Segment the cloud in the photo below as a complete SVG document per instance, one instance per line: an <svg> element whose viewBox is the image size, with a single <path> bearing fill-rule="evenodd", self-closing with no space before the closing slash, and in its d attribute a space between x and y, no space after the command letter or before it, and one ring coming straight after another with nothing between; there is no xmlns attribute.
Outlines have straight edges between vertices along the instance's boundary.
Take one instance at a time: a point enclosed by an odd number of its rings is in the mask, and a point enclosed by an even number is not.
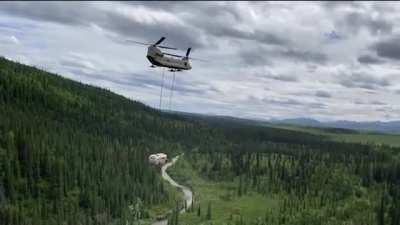
<svg viewBox="0 0 400 225"><path fill-rule="evenodd" d="M294 76L282 74L278 75L274 75L270 76L271 79L287 82L294 82L298 81L298 78Z"/></svg>
<svg viewBox="0 0 400 225"><path fill-rule="evenodd" d="M39 20L43 21L54 22L65 24L76 25L82 25L87 24L87 19L94 18L95 13L91 11L89 5L86 3L72 3L66 4L59 2L36 3L28 2L5 2L0 9L2 11L7 14L11 15L15 15L35 20Z"/></svg>
<svg viewBox="0 0 400 225"><path fill-rule="evenodd" d="M400 60L400 37L398 36L390 38L389 39L381 40L374 44L372 47L376 52L378 56L387 58L391 59Z"/></svg>
<svg viewBox="0 0 400 225"><path fill-rule="evenodd" d="M382 16L378 14L380 16L372 16L373 13L365 10L367 9L363 9L364 12L351 11L346 13L341 13L342 16L337 18L336 23L338 27L343 28L348 32L353 34L357 34L360 30L365 28L373 35L390 34L393 29L393 24L388 20ZM341 12L346 12L343 8Z"/></svg>
<svg viewBox="0 0 400 225"><path fill-rule="evenodd" d="M216 37L224 37L258 41L260 43L272 45L286 45L289 41L284 37L268 31L257 29L253 31L245 31L237 29L234 22L241 19L242 17L236 8L228 5L227 7L209 7L199 6L206 9L197 14L204 14L199 16L205 16L205 14L213 18L213 20L200 20L195 17L185 18L192 23L190 26L178 19L174 12L177 8L181 9L184 7L198 7L197 3L169 4L159 2L155 3L133 2L127 7L120 6L115 10L107 10L106 7L100 8L93 4L81 2L77 3L73 2L66 4L60 2L42 3L20 2L18 3L5 3L0 10L11 15L16 15L31 19L59 23L69 25L92 26L93 24L117 33L121 35L120 39L136 37L149 41L149 42L158 40L160 36L166 36L171 44L184 49L188 47L201 48L206 46L202 40L203 32ZM226 17L221 17L220 14L228 14L234 19L230 25L226 24Z"/></svg>
<svg viewBox="0 0 400 225"><path fill-rule="evenodd" d="M391 33L393 26L390 22L382 18L374 18L370 15L353 12L347 15L346 20L348 24L357 29L363 26L367 27L372 34L387 33Z"/></svg>
<svg viewBox="0 0 400 225"><path fill-rule="evenodd" d="M265 97L265 98L262 99L262 103L263 102L267 104L270 104L282 106L298 106L303 104L299 101L294 99L274 99Z"/></svg>
<svg viewBox="0 0 400 225"><path fill-rule="evenodd" d="M321 119L345 119L368 120L386 118L384 114L371 110L359 110L366 108L376 108L380 103L399 105L395 94L398 87L397 64L395 60L400 59L399 40L396 29L400 24L398 18L399 4L355 2L329 2L305 4L258 2L63 2L4 2L0 8L0 55L19 60L23 60L80 81L100 86L153 106L158 104L161 81L159 69L150 69L145 55L147 49L129 43L125 40L135 40L151 43L163 36L167 37L163 44L185 49L193 46L193 57L208 59L208 63L192 62L193 69L177 75L174 95L180 96L178 109L194 112L265 117L288 117L306 115ZM172 77L168 73L165 83L164 95L168 95ZM400 111L389 111L393 119L400 116ZM257 99L250 100L249 95L255 95Z"/></svg>
<svg viewBox="0 0 400 225"><path fill-rule="evenodd" d="M268 65L272 66L273 65L271 61L268 58L267 54L260 53L253 50L249 50L245 49L246 50L241 50L238 54L241 59L246 65L255 66L264 65Z"/></svg>
<svg viewBox="0 0 400 225"><path fill-rule="evenodd" d="M345 87L350 88L360 88L372 90L375 90L380 88L389 86L390 84L389 80L386 78L380 78L368 73L367 73L356 72L349 75L341 74L339 83Z"/></svg>
<svg viewBox="0 0 400 225"><path fill-rule="evenodd" d="M209 34L215 37L220 38L229 38L243 40L254 41L260 44L271 45L284 46L289 44L289 40L284 37L274 33L268 31L257 29L251 31L247 31L238 29L233 22L232 20L232 24L226 24L224 20L220 21L214 19L214 20L205 21L201 20L194 20L192 21L195 26L202 29Z"/></svg>
<svg viewBox="0 0 400 225"><path fill-rule="evenodd" d="M204 45L199 38L200 34L196 30L186 26L176 20L174 15L163 11L152 11L142 7L134 7L130 8L116 7L116 10L107 10L107 8L100 8L95 5L88 2L70 2L66 3L58 2L35 3L31 2L10 2L2 4L0 11L10 15L15 15L36 20L58 23L68 25L75 25L90 27L94 24L110 31L117 33L122 40L134 37L141 38L150 42L158 40L162 36L167 36L169 43L180 48L192 47L197 48L203 47Z"/></svg>
<svg viewBox="0 0 400 225"><path fill-rule="evenodd" d="M378 100L364 101L360 100L356 100L355 102L354 100L354 104L359 105L374 106L383 106L388 105L388 104Z"/></svg>
<svg viewBox="0 0 400 225"><path fill-rule="evenodd" d="M248 29L248 26L237 26L249 20L249 12L243 9L244 2L239 5L233 2L214 2L209 4L205 4L200 2L181 2L177 3L173 2L127 2L127 4L136 6L137 7L142 5L147 8L156 10L167 11L173 14L181 14L185 25L180 31L189 33L195 31L197 36L204 34L203 37L208 35L208 45L212 45L212 41L216 38L225 38L230 41L235 40L255 41L259 44L272 45L287 45L289 42L285 35L281 35L267 29L254 28ZM212 18L212 20L206 19L200 19L203 18ZM190 11L190 13L185 13L185 11Z"/></svg>
<svg viewBox="0 0 400 225"><path fill-rule="evenodd" d="M353 103L357 105L362 105L367 104L363 101L358 99L353 102Z"/></svg>
<svg viewBox="0 0 400 225"><path fill-rule="evenodd" d="M123 3L128 5L137 7L138 6L145 6L149 8L160 10L163 10L170 11L182 5L182 4L179 3L174 1L125 1L121 3ZM186 3L188 3L187 1Z"/></svg>
<svg viewBox="0 0 400 225"><path fill-rule="evenodd" d="M95 68L94 64L85 58L79 55L75 54L70 54L59 61L61 65L77 69L83 69L92 71L96 69Z"/></svg>
<svg viewBox="0 0 400 225"><path fill-rule="evenodd" d="M371 55L362 55L358 57L358 62L359 62L363 64L381 64L385 62L386 61L382 60L381 59Z"/></svg>
<svg viewBox="0 0 400 225"><path fill-rule="evenodd" d="M19 39L12 35L10 38L11 42L15 44L20 44L20 43Z"/></svg>
<svg viewBox="0 0 400 225"><path fill-rule="evenodd" d="M324 53L318 52L308 51L291 49L287 49L280 52L280 55L287 58L292 59L298 62L312 62L320 64L324 64L327 61L328 57Z"/></svg>
<svg viewBox="0 0 400 225"><path fill-rule="evenodd" d="M275 66L273 59L278 59L282 62L283 61L285 62L289 60L298 63L309 63L324 64L328 61L328 57L323 53L296 49L283 47L284 48L265 48L258 46L260 47L255 48L240 50L238 54L244 63L251 66L255 66L264 65Z"/></svg>
<svg viewBox="0 0 400 225"><path fill-rule="evenodd" d="M330 93L326 91L321 90L317 90L319 91L316 91L315 95L318 97L323 98L330 98L332 97Z"/></svg>
<svg viewBox="0 0 400 225"><path fill-rule="evenodd" d="M116 74L114 71L112 76L107 71L97 72L90 72L77 68L69 68L68 72L70 72L81 79L86 80L105 81L114 84L123 86L148 88L149 87L161 87L161 81L156 79L150 79L144 75L138 74Z"/></svg>
<svg viewBox="0 0 400 225"><path fill-rule="evenodd" d="M333 10L340 9L348 7L354 8L358 8L362 7L362 4L357 3L359 2L341 1L327 1L325 2L321 2L321 6L327 9L328 10Z"/></svg>
<svg viewBox="0 0 400 225"><path fill-rule="evenodd" d="M0 40L2 43L11 44L18 45L20 44L20 40L13 35L9 36L3 37L0 36Z"/></svg>
<svg viewBox="0 0 400 225"><path fill-rule="evenodd" d="M253 96L250 96L249 99L251 101L260 101L265 104L273 106L283 107L287 109L288 110L296 108L300 108L305 109L309 108L316 109L323 109L327 107L324 103L318 102L302 101L291 98L287 99L275 98L265 97L261 99L259 99Z"/></svg>
<svg viewBox="0 0 400 225"><path fill-rule="evenodd" d="M181 49L185 49L189 47L196 48L201 48L206 46L201 39L201 34L198 30L173 21L169 22L163 21L154 21L149 24L137 20L127 15L123 15L119 13L112 12L108 12L108 20L107 20L97 24L104 28L115 32L120 35L122 40L138 37L148 42L152 43L158 40L162 36L168 37L166 38L165 43ZM157 17L157 12L154 12L154 16ZM133 10L132 14L135 13Z"/></svg>
<svg viewBox="0 0 400 225"><path fill-rule="evenodd" d="M297 82L298 80L298 78L294 75L286 74L282 74L274 73L269 70L266 70L266 69L262 72L258 71L254 73L255 77L263 79L267 79L279 81L288 82Z"/></svg>
<svg viewBox="0 0 400 225"><path fill-rule="evenodd" d="M370 101L369 104L374 105L378 105L382 106L383 105L388 105L386 103L376 100L372 101Z"/></svg>

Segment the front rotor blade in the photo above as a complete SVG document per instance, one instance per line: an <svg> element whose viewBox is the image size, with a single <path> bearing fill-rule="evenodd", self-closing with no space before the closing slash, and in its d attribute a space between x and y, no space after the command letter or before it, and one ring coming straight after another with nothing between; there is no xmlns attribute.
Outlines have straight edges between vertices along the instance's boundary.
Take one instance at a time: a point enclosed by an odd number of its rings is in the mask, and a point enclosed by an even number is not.
<svg viewBox="0 0 400 225"><path fill-rule="evenodd" d="M151 45L151 44L140 42L132 40L127 40L125 41L130 42L143 45Z"/></svg>

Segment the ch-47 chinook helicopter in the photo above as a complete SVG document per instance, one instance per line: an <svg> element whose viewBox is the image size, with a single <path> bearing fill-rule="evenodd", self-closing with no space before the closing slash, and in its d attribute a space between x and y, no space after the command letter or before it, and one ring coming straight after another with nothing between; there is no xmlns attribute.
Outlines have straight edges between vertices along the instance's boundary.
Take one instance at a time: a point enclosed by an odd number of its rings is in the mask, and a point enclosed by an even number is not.
<svg viewBox="0 0 400 225"><path fill-rule="evenodd" d="M131 40L126 40L132 42L138 44L149 46L147 53L147 58L152 65L150 66L154 68L157 67L163 67L162 74L162 80L161 85L160 96L159 109L161 109L164 83L164 68L168 68L170 72L173 72L173 77L169 99L169 107L171 110L171 101L174 88L175 78L175 72L180 71L193 69L188 59L192 59L201 61L205 61L205 60L189 57L191 51L191 47L187 49L185 56L179 55L163 52L159 49L179 50L177 48L159 45L165 40L165 37L161 37L158 41L153 44L144 43Z"/></svg>
<svg viewBox="0 0 400 225"><path fill-rule="evenodd" d="M165 49L178 50L177 48L159 45L165 40L165 37L161 37L156 43L152 44L145 43L129 40L131 42L144 45L148 45L147 58L150 62L152 64L151 67L164 67L169 68L171 72L186 70L190 70L192 68L189 59L194 59L189 56L191 49L192 48L188 48L185 56L179 55L163 52L159 49L161 48ZM173 57L167 57L171 55ZM200 59L195 59L196 60L202 60Z"/></svg>

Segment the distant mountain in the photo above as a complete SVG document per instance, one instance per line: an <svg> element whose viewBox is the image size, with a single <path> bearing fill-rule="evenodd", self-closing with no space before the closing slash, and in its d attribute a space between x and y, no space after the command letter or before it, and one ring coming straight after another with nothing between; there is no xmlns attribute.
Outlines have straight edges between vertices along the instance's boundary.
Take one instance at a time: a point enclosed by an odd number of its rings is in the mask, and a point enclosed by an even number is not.
<svg viewBox="0 0 400 225"><path fill-rule="evenodd" d="M205 122L209 122L221 124L222 123L238 123L250 125L265 125L282 124L303 126L308 127L325 128L324 130L331 132L351 133L360 131L369 132L387 133L396 134L400 134L400 120L396 121L382 122L383 121L361 122L342 120L327 122L320 121L312 118L299 117L299 118L278 119L264 120L251 119L239 118L230 116L216 115L211 115L185 112L169 111L169 113L176 114L188 118L196 118L196 120L201 120Z"/></svg>
<svg viewBox="0 0 400 225"><path fill-rule="evenodd" d="M191 119L197 121L202 121L207 123L216 124L223 124L232 123L241 124L254 125L258 125L261 123L268 123L267 121L263 121L252 119L241 118L230 116L220 115L206 114L194 113L178 111L165 111L166 113L175 114L180 116L184 118Z"/></svg>
<svg viewBox="0 0 400 225"><path fill-rule="evenodd" d="M275 124L286 124L304 126L328 128L326 127L335 128L349 129L356 130L367 131L371 131L385 133L400 133L400 121L393 121L385 122L379 121L365 122L361 122L342 120L338 121L326 122L322 122L314 119L308 118L289 118L291 119L273 120L268 121Z"/></svg>
<svg viewBox="0 0 400 225"><path fill-rule="evenodd" d="M309 118L291 118L287 119L283 119L281 120L273 119L269 121L269 122L277 124L287 124L304 126L321 127L326 127L324 124L317 120Z"/></svg>
<svg viewBox="0 0 400 225"><path fill-rule="evenodd" d="M400 121L380 122L382 121L364 122L344 121L336 121L334 122L328 123L329 125L341 128L345 128L361 130L369 130L381 132L386 133L400 133Z"/></svg>

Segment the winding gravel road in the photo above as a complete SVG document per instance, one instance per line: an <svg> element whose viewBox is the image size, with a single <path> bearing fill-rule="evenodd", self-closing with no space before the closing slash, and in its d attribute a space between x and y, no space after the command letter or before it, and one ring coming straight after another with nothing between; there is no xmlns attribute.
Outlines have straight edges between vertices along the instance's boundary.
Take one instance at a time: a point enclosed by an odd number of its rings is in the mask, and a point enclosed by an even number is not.
<svg viewBox="0 0 400 225"><path fill-rule="evenodd" d="M193 197L193 193L190 188L187 187L179 184L170 177L166 171L169 167L173 165L178 160L180 156L176 156L169 162L162 166L161 171L162 178L169 182L172 186L174 186L178 188L182 191L184 195L184 199L186 202L188 208L192 205ZM166 219L162 219L164 220L157 221L152 224L153 225L167 225L168 220ZM180 212L180 213L184 213L185 212L185 208L183 208Z"/></svg>

